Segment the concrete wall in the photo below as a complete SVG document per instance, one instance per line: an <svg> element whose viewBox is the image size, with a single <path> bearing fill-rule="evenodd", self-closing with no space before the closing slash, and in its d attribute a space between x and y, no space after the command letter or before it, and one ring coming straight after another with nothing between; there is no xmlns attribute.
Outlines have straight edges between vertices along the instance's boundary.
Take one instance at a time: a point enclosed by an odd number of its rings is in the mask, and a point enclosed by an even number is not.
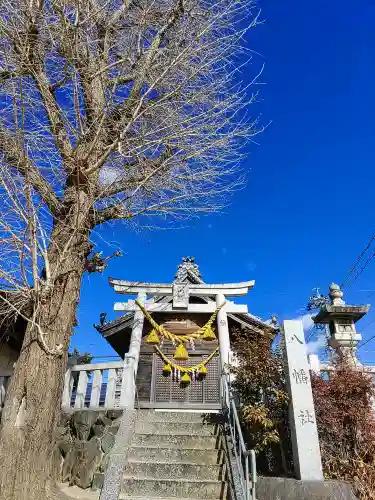
<svg viewBox="0 0 375 500"><path fill-rule="evenodd" d="M302 481L294 479L275 477L264 477L258 476L257 491L257 500L356 500L357 498L353 493L350 483L342 481Z"/></svg>
<svg viewBox="0 0 375 500"><path fill-rule="evenodd" d="M10 370L13 368L13 364L17 361L19 353L4 342L0 342L0 377L1 375L1 370Z"/></svg>

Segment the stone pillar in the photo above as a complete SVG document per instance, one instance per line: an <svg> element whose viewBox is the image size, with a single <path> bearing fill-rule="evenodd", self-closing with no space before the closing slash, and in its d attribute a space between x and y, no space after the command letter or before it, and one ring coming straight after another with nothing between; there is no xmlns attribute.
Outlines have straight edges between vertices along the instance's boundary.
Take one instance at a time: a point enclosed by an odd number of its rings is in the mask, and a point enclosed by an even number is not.
<svg viewBox="0 0 375 500"><path fill-rule="evenodd" d="M144 314L139 308L134 314L134 319L130 343L128 353L125 354L120 402L120 407L134 406L135 394L135 379L137 374L142 338L144 319ZM143 303L146 299L146 292L140 292L137 296L137 300Z"/></svg>
<svg viewBox="0 0 375 500"><path fill-rule="evenodd" d="M298 320L285 320L282 328L285 341L286 376L290 399L289 410L294 464L296 477L302 480L308 480L323 481L323 476L319 443L310 377L309 366L306 354L306 347L302 322Z"/></svg>
<svg viewBox="0 0 375 500"><path fill-rule="evenodd" d="M230 339L229 334L227 314L223 308L218 312L217 319L217 324L219 345L221 361L222 367L229 363L230 355ZM220 293L216 295L216 304L218 308L226 300L224 294Z"/></svg>

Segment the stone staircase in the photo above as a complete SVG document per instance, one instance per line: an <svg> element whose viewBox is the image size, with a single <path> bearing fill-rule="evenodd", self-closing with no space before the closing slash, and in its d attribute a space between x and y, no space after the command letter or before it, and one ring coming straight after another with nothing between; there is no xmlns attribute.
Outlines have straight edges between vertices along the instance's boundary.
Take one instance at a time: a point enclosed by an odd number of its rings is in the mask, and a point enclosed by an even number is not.
<svg viewBox="0 0 375 500"><path fill-rule="evenodd" d="M203 422L203 414L189 412L159 412L151 410L139 410L136 426L121 489L120 500L174 500L178 499L201 500L225 500L227 493L226 473L223 453L220 449L220 439L217 426Z"/></svg>

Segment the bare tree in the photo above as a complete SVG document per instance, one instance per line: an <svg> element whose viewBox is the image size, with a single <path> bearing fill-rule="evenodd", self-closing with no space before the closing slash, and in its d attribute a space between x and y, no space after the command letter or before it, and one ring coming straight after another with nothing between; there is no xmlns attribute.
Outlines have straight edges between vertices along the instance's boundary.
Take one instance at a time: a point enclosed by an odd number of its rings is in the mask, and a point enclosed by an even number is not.
<svg viewBox="0 0 375 500"><path fill-rule="evenodd" d="M90 236L97 226L111 221L140 220L148 216L187 217L220 209L226 202L226 197L244 182L240 166L244 145L262 130L257 121L248 116L248 106L257 98L250 88L259 75L245 85L240 80L240 69L252 56L241 41L246 31L257 24L258 15L251 0L2 0L0 15L0 89L1 96L0 141L0 268L1 307L6 317L21 315L28 325L22 350L15 368L2 418L0 438L0 495L7 500L44 500L51 497L50 480L53 476L50 461L55 429L59 418L61 394L69 342L80 292L81 279L90 250Z"/></svg>

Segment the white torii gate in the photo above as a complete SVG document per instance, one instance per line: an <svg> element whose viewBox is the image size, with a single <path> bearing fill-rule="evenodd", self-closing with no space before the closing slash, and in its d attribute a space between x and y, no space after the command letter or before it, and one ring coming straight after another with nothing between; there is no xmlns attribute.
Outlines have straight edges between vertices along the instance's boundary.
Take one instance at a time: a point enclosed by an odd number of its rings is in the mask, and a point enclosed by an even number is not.
<svg viewBox="0 0 375 500"><path fill-rule="evenodd" d="M137 300L143 302L147 311L168 313L175 312L198 313L206 313L211 314L215 312L216 308L225 302L224 307L219 311L217 319L217 325L221 358L223 363L228 361L230 345L227 317L227 313L248 313L247 305L239 304L226 300L226 296L243 296L247 294L249 290L253 288L255 284L254 280L245 282L224 284L192 284L184 283L158 284L110 279L110 283L118 294L137 294ZM116 302L114 306L114 311L132 312L136 312L140 310L133 299L126 302ZM202 304L189 304L189 298L191 295L205 297L215 297L217 300ZM147 294L152 297L159 296L172 296L172 303L155 302L154 297L150 300L145 300ZM133 325L137 328L138 325Z"/></svg>
<svg viewBox="0 0 375 500"><path fill-rule="evenodd" d="M243 296L247 294L255 285L255 280L245 282L224 284L203 284L175 283L170 284L139 282L111 279L108 281L117 293L127 295L137 294L137 300L143 303L147 311L169 313L175 312L198 313L214 313L218 306L226 302L217 314L217 325L221 364L229 363L230 347L230 342L227 313L248 313L247 305L235 303L226 299L226 297ZM126 406L134 402L135 378L137 374L144 320L144 315L133 299L126 302L115 302L114 311L134 312L134 320L129 349L126 355L124 368L133 368L129 370L124 370L121 406ZM204 304L189 304L190 295L205 297L215 297L215 301L210 301ZM172 303L158 302L153 298L159 296L172 296ZM146 300L147 295L151 296L151 300Z"/></svg>

